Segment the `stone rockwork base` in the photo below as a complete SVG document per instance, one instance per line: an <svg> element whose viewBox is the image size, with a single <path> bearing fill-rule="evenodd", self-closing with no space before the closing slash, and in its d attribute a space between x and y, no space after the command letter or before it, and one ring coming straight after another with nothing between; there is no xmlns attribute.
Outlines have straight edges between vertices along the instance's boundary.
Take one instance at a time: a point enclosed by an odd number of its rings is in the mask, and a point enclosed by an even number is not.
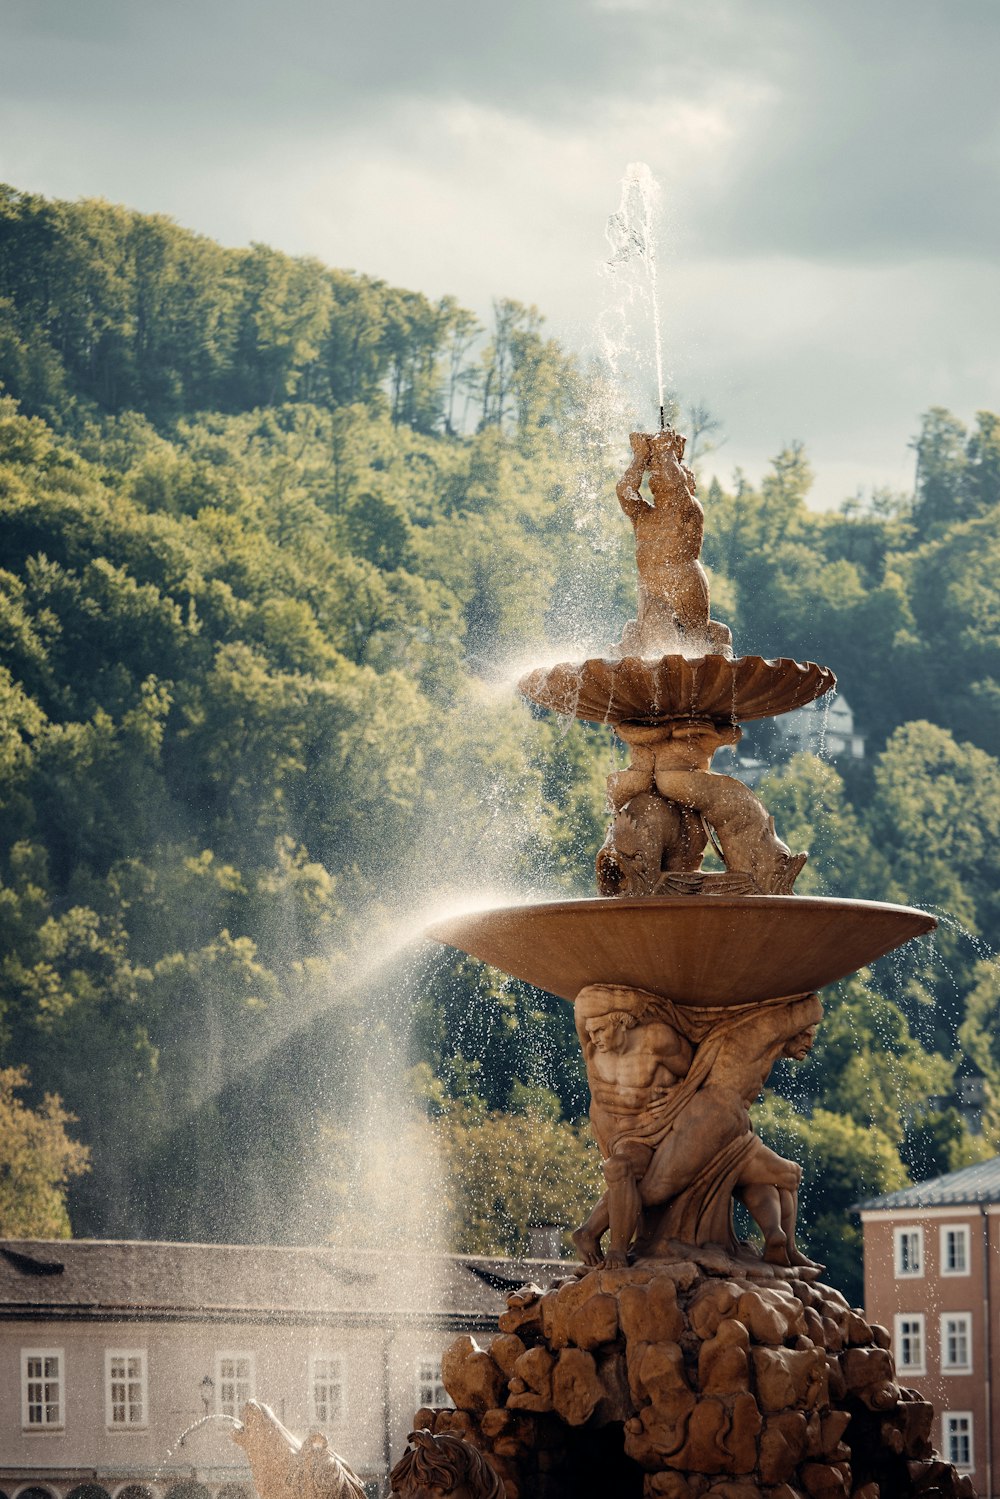
<svg viewBox="0 0 1000 1499"><path fill-rule="evenodd" d="M532 1285L510 1296L493 1343L484 1351L469 1337L458 1338L443 1357L443 1381L457 1409L417 1412L416 1425L461 1436L481 1449L504 1480L509 1499L584 1499L591 1494L631 1499L904 1499L908 1496L974 1499L972 1481L934 1455L929 1439L933 1407L897 1382L888 1332L849 1307L840 1292L792 1271L710 1249L677 1248L677 1259L641 1261L625 1269L603 1269L557 1281L546 1292Z"/></svg>

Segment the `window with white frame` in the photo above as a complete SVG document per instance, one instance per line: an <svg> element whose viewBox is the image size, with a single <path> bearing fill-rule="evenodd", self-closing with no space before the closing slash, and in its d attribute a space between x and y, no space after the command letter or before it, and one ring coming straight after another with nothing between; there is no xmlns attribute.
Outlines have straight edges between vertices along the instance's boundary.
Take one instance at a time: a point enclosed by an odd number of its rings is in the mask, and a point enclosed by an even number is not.
<svg viewBox="0 0 1000 1499"><path fill-rule="evenodd" d="M948 1461L960 1469L971 1470L974 1465L973 1426L973 1417L971 1412L944 1412L942 1416L945 1455Z"/></svg>
<svg viewBox="0 0 1000 1499"><path fill-rule="evenodd" d="M216 1354L216 1404L218 1413L239 1419L244 1404L255 1397L255 1366L253 1354L242 1352L222 1352Z"/></svg>
<svg viewBox="0 0 1000 1499"><path fill-rule="evenodd" d="M22 1389L22 1426L32 1430L62 1429L64 1425L64 1354L62 1349L48 1348L29 1348L21 1350Z"/></svg>
<svg viewBox="0 0 1000 1499"><path fill-rule="evenodd" d="M325 1354L313 1356L310 1361L309 1379L310 1387L310 1404L313 1423L322 1428L331 1426L342 1418L345 1412L345 1396L343 1362L339 1356Z"/></svg>
<svg viewBox="0 0 1000 1499"><path fill-rule="evenodd" d="M924 1314L916 1313L902 1313L895 1316L895 1353L897 1366L912 1373L925 1374L925 1321Z"/></svg>
<svg viewBox="0 0 1000 1499"><path fill-rule="evenodd" d="M972 1366L972 1342L971 1313L948 1313L941 1316L941 1366L943 1371L969 1373Z"/></svg>
<svg viewBox="0 0 1000 1499"><path fill-rule="evenodd" d="M453 1403L442 1382L441 1367L440 1360L435 1358L422 1358L417 1362L415 1391L417 1408L434 1408L451 1407Z"/></svg>
<svg viewBox="0 0 1000 1499"><path fill-rule="evenodd" d="M894 1229L895 1261L895 1274L897 1278L919 1276L923 1276L923 1230L921 1226Z"/></svg>
<svg viewBox="0 0 1000 1499"><path fill-rule="evenodd" d="M940 1230L940 1269L942 1276L967 1276L970 1272L970 1231L967 1225L943 1225Z"/></svg>
<svg viewBox="0 0 1000 1499"><path fill-rule="evenodd" d="M109 1428L119 1430L146 1428L147 1423L147 1370L145 1349L112 1349L106 1350L105 1366L106 1421Z"/></svg>

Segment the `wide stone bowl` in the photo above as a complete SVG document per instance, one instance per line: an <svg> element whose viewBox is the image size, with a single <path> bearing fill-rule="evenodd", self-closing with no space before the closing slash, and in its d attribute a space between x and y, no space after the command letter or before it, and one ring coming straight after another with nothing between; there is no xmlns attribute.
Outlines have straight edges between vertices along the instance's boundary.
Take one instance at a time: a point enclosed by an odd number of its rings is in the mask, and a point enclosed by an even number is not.
<svg viewBox="0 0 1000 1499"><path fill-rule="evenodd" d="M653 724L686 717L733 723L777 716L808 704L836 686L836 676L829 668L810 662L801 663L788 658L766 659L755 655L731 659L718 654L686 659L683 655L666 655L656 661L629 655L616 660L595 658L579 663L568 662L529 671L518 681L518 692L542 707L591 722Z"/></svg>
<svg viewBox="0 0 1000 1499"><path fill-rule="evenodd" d="M811 992L837 980L936 926L936 919L919 910L888 903L796 896L681 896L588 899L493 908L440 919L426 929L426 936L462 951L553 994L572 1001L581 988L595 982L616 983L652 991L682 1005L725 1006Z"/></svg>

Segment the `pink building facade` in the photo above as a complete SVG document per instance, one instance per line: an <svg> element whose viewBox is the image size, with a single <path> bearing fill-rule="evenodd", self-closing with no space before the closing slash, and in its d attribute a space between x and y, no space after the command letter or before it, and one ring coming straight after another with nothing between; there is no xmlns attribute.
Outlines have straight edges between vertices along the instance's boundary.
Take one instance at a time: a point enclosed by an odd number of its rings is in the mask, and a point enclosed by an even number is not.
<svg viewBox="0 0 1000 1499"><path fill-rule="evenodd" d="M934 1443L942 1455L972 1476L981 1499L995 1499L1000 1493L1000 1229L1000 1157L858 1205L864 1230L865 1302L868 1318L889 1328L900 1382L918 1389L936 1408Z"/></svg>

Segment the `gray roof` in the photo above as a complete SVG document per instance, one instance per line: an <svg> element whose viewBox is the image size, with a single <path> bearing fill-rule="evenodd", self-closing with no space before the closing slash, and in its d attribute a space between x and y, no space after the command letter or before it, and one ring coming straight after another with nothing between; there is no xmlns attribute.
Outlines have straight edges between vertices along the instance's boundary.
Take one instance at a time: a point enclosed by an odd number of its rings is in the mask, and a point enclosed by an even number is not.
<svg viewBox="0 0 1000 1499"><path fill-rule="evenodd" d="M249 1246L142 1241L66 1240L0 1240L0 1319L24 1317L142 1320L216 1320L363 1323L397 1321L442 1325L495 1319L507 1292L530 1280L546 1285L553 1275L572 1273L572 1263L440 1254L414 1254L334 1247Z"/></svg>
<svg viewBox="0 0 1000 1499"><path fill-rule="evenodd" d="M865 1200L855 1205L854 1210L901 1209L1000 1203L1000 1155L986 1161L934 1178L913 1185L882 1196Z"/></svg>

